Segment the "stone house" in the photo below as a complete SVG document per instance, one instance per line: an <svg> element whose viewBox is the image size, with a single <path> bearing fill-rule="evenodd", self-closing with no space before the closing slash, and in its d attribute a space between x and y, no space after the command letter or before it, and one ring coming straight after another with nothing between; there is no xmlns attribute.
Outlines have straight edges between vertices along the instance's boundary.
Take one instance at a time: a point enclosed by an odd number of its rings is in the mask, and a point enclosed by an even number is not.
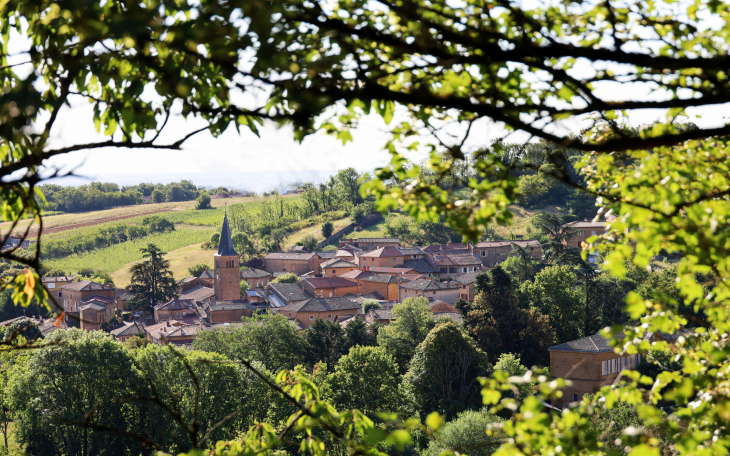
<svg viewBox="0 0 730 456"><path fill-rule="evenodd" d="M171 344L176 345L191 345L197 335L198 330L198 326L186 324L180 321L174 320L168 320L156 324L144 327L148 340L154 344L163 345Z"/></svg>
<svg viewBox="0 0 730 456"><path fill-rule="evenodd" d="M134 322L123 322L122 326L111 331L112 336L118 341L123 342L130 338L135 337L146 337L146 333L144 325L140 322L132 321Z"/></svg>
<svg viewBox="0 0 730 456"><path fill-rule="evenodd" d="M359 282L360 280L373 275L373 273L369 271L363 271L358 269L343 274L339 277Z"/></svg>
<svg viewBox="0 0 730 456"><path fill-rule="evenodd" d="M393 315L392 310L376 309L370 309L365 316L365 322L369 324L373 324L378 323L383 325L387 325L391 323L394 319Z"/></svg>
<svg viewBox="0 0 730 456"><path fill-rule="evenodd" d="M183 299L174 299L167 302L159 304L154 307L154 318L155 322L165 321L170 319L179 320L189 319L198 317L196 304L193 300Z"/></svg>
<svg viewBox="0 0 730 456"><path fill-rule="evenodd" d="M532 256L538 261L542 259L542 252L540 242L536 239L530 239L526 240L504 241L484 241L480 242L475 245L470 244L469 247L473 254L478 257L485 266L492 267L506 260L510 253L514 248L513 243L531 252Z"/></svg>
<svg viewBox="0 0 730 456"><path fill-rule="evenodd" d="M215 279L214 272L208 269L206 269L199 277L200 279L205 281L211 285L212 286L214 285Z"/></svg>
<svg viewBox="0 0 730 456"><path fill-rule="evenodd" d="M422 259L426 258L425 252L419 247L399 247L399 249L404 256L404 260L409 260Z"/></svg>
<svg viewBox="0 0 730 456"><path fill-rule="evenodd" d="M360 313L360 304L343 297L334 297L332 298L312 298L299 303L276 309L276 313L281 314L291 319L296 319L301 326L306 329L318 318L332 320L339 315L350 315Z"/></svg>
<svg viewBox="0 0 730 456"><path fill-rule="evenodd" d="M467 301L473 301L476 292L475 289L475 282L476 276L482 273L484 271L474 271L467 273L460 276L453 281L455 285L460 285L459 298L463 299Z"/></svg>
<svg viewBox="0 0 730 456"><path fill-rule="evenodd" d="M69 276L45 276L41 277L41 281L46 288L50 291L54 289L58 288L63 285L76 281L76 275L71 275Z"/></svg>
<svg viewBox="0 0 730 456"><path fill-rule="evenodd" d="M437 277L441 279L453 279L463 274L482 269L482 262L473 254L467 249L453 249L451 250L437 250L429 251L427 255L429 260L438 270Z"/></svg>
<svg viewBox="0 0 730 456"><path fill-rule="evenodd" d="M414 281L404 283L399 286L399 300L401 303L404 299L412 297L425 297L430 300L439 300L451 304L455 303L459 296L460 287L450 282L441 282L431 279L419 279Z"/></svg>
<svg viewBox="0 0 730 456"><path fill-rule="evenodd" d="M359 266L352 262L339 258L335 258L322 263L320 266L321 268L321 274L325 277L337 277L350 271L359 270Z"/></svg>
<svg viewBox="0 0 730 456"><path fill-rule="evenodd" d="M209 303L214 299L215 295L214 289L210 286L205 286L197 285L178 294L178 298L181 300L190 300L194 302L196 306L201 306L205 303Z"/></svg>
<svg viewBox="0 0 730 456"><path fill-rule="evenodd" d="M388 246L386 247L381 247L372 251L363 254L358 257L360 269L364 269L366 267L394 267L398 265L402 265L404 262L404 256L398 248L393 246Z"/></svg>
<svg viewBox="0 0 730 456"><path fill-rule="evenodd" d="M375 274L358 280L361 286L361 293L379 292L383 295L385 300L391 301L395 301L399 299L399 285L408 282L408 280L401 277L387 274Z"/></svg>
<svg viewBox="0 0 730 456"><path fill-rule="evenodd" d="M240 270L240 276L241 280L247 282L247 283L251 290L263 290L273 278L273 274L267 271L259 269L255 269L248 270Z"/></svg>
<svg viewBox="0 0 730 456"><path fill-rule="evenodd" d="M57 302L62 306L64 311L69 312L78 312L82 300L95 295L106 297L110 299L114 299L114 287L107 285L103 285L92 281L85 280L81 281L60 285L54 292L54 296L58 296Z"/></svg>
<svg viewBox="0 0 730 456"><path fill-rule="evenodd" d="M350 294L360 294L360 287L358 283L350 280L339 277L316 277L304 279L298 284L301 288L315 297L321 298L340 297Z"/></svg>
<svg viewBox="0 0 730 456"><path fill-rule="evenodd" d="M428 254L424 258L420 259L406 259L401 267L407 269L409 269L418 274L431 275L435 276L439 274L439 270L428 258Z"/></svg>
<svg viewBox="0 0 730 456"><path fill-rule="evenodd" d="M298 284L288 283L269 283L266 290L267 298L273 307L282 307L302 302L314 297L311 293L305 292Z"/></svg>
<svg viewBox="0 0 730 456"><path fill-rule="evenodd" d="M580 248L582 243L586 241L590 237L604 234L605 232L607 221L599 221L595 222L591 221L577 221L568 223L562 226L571 229L574 233L574 237L566 243L570 246Z"/></svg>
<svg viewBox="0 0 730 456"><path fill-rule="evenodd" d="M549 348L550 360L550 373L552 377L560 377L570 379L572 384L563 390L562 403L554 403L553 405L565 406L570 403L580 401L584 395L596 393L602 387L613 383L620 372L625 369L634 369L639 363L642 355L618 355L602 335L594 335L553 346Z"/></svg>
<svg viewBox="0 0 730 456"><path fill-rule="evenodd" d="M270 253L263 258L265 270L271 272L292 272L298 275L302 275L311 271L319 271L320 265L323 261L321 257L315 253L305 253Z"/></svg>
<svg viewBox="0 0 730 456"><path fill-rule="evenodd" d="M218 323L235 322L240 322L243 317L248 317L252 316L255 309L250 303L242 301L223 301L215 302L206 305L205 310L207 314L208 322L212 324Z"/></svg>
<svg viewBox="0 0 730 456"><path fill-rule="evenodd" d="M113 319L116 314L116 310L114 306L114 299L100 295L93 295L83 299L79 305L79 327L84 330L90 331L102 329L102 324Z"/></svg>

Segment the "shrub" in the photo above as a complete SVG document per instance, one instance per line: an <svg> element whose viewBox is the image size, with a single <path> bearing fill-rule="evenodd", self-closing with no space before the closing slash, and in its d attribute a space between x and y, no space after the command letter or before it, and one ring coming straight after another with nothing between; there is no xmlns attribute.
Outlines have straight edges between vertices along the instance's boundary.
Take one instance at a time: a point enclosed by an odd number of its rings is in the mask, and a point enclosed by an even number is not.
<svg viewBox="0 0 730 456"><path fill-rule="evenodd" d="M326 239L332 236L334 230L334 226L332 222L330 221L326 221L322 226L322 236Z"/></svg>

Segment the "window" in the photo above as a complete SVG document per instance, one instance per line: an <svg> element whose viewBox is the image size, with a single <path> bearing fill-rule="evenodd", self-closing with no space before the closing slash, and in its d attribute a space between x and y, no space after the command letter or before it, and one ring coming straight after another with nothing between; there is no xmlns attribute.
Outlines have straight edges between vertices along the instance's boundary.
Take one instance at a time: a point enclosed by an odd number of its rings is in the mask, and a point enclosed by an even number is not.
<svg viewBox="0 0 730 456"><path fill-rule="evenodd" d="M313 320L314 318L314 317L310 315L309 318L309 320Z"/></svg>
<svg viewBox="0 0 730 456"><path fill-rule="evenodd" d="M581 230L577 232L577 235L582 237L583 235L584 237L584 232L585 231Z"/></svg>
<svg viewBox="0 0 730 456"><path fill-rule="evenodd" d="M333 269L332 272L334 275L336 272L336 270Z"/></svg>
<svg viewBox="0 0 730 456"><path fill-rule="evenodd" d="M602 361L601 365L601 369L602 375L606 375L608 373L607 370L607 361Z"/></svg>
<svg viewBox="0 0 730 456"><path fill-rule="evenodd" d="M456 273L458 269L459 268L454 267L450 267L449 269L449 273Z"/></svg>
<svg viewBox="0 0 730 456"><path fill-rule="evenodd" d="M573 394L573 401L576 402L578 401L578 396L577 394Z"/></svg>
<svg viewBox="0 0 730 456"><path fill-rule="evenodd" d="M618 359L613 359L612 362L612 373L614 373L618 372Z"/></svg>
<svg viewBox="0 0 730 456"><path fill-rule="evenodd" d="M288 316L291 316L291 313L288 313Z"/></svg>
<svg viewBox="0 0 730 456"><path fill-rule="evenodd" d="M592 230L591 233L592 236L595 236L596 235L596 231L594 230Z"/></svg>
<svg viewBox="0 0 730 456"><path fill-rule="evenodd" d="M481 256L484 257L486 256L486 251L484 250L481 251Z"/></svg>
<svg viewBox="0 0 730 456"><path fill-rule="evenodd" d="M447 268L439 268L440 273L447 273Z"/></svg>
<svg viewBox="0 0 730 456"><path fill-rule="evenodd" d="M332 319L332 315L330 315L332 314L328 315L328 319Z"/></svg>
<svg viewBox="0 0 730 456"><path fill-rule="evenodd" d="M62 294L60 291L58 294L59 299L61 296L62 298Z"/></svg>
<svg viewBox="0 0 730 456"><path fill-rule="evenodd" d="M620 357L621 369L622 370L624 370L626 366L626 358L622 357L621 359Z"/></svg>

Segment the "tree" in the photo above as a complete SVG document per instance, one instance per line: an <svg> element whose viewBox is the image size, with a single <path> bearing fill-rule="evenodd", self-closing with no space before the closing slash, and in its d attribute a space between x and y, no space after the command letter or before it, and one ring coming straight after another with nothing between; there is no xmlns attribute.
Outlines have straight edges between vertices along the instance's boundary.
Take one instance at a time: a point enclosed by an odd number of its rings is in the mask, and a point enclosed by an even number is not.
<svg viewBox="0 0 730 456"><path fill-rule="evenodd" d="M345 168L347 169L340 170L335 177L335 190L340 198L341 200L350 202L354 207L362 203L363 199L360 193L360 185L359 180L361 176L354 168ZM326 238L330 236L323 236Z"/></svg>
<svg viewBox="0 0 730 456"><path fill-rule="evenodd" d="M345 327L345 337L344 344L347 350L351 350L352 347L361 346L373 346L377 345L377 333L370 330L370 329L363 320L360 315L356 315Z"/></svg>
<svg viewBox="0 0 730 456"><path fill-rule="evenodd" d="M196 209L199 210L210 209L212 208L211 203L211 198L209 193L204 191L203 190L197 200Z"/></svg>
<svg viewBox="0 0 730 456"><path fill-rule="evenodd" d="M398 367L393 357L387 353L382 347L371 347L357 346L350 349L349 353L341 358L337 364L335 370L327 378L328 388L332 395L332 401L339 408L345 410L358 409L370 417L374 417L375 412L394 412L398 410L400 400Z"/></svg>
<svg viewBox="0 0 730 456"><path fill-rule="evenodd" d="M241 325L214 329L209 331L204 331L198 335L193 344L193 348L204 351L219 353L233 360L246 359L259 362L272 372L277 372L283 369L292 369L297 365L306 362L308 349L307 340L292 326L284 315L267 314L255 314L251 317L245 318Z"/></svg>
<svg viewBox="0 0 730 456"><path fill-rule="evenodd" d="M583 337L586 317L586 310L577 289L577 277L574 271L567 266L551 266L540 271L535 277L534 282L525 282L520 289L520 294L529 306L550 317L550 322L555 334L555 343L563 343Z"/></svg>
<svg viewBox="0 0 730 456"><path fill-rule="evenodd" d="M212 234L210 238L210 244L217 247L220 242L220 233L216 232Z"/></svg>
<svg viewBox="0 0 730 456"><path fill-rule="evenodd" d="M301 280L296 274L289 272L291 273L286 273L279 276L270 282L272 283L297 283L301 281Z"/></svg>
<svg viewBox="0 0 730 456"><path fill-rule="evenodd" d="M200 277L206 270L213 269L207 265L208 264L198 263L188 268L188 273L193 277Z"/></svg>
<svg viewBox="0 0 730 456"><path fill-rule="evenodd" d="M319 242L313 235L307 235L303 237L301 241L301 245L305 247L308 251L312 252L316 251L318 246ZM332 222L328 222L326 223L330 223Z"/></svg>
<svg viewBox="0 0 730 456"><path fill-rule="evenodd" d="M173 299L176 295L176 284L172 273L169 269L169 261L164 258L165 253L152 243L145 248L140 249L144 260L140 263L134 265L130 270L132 274L131 283L128 290L135 295L128 303L130 309L141 310L150 313L155 305Z"/></svg>
<svg viewBox="0 0 730 456"><path fill-rule="evenodd" d="M151 194L151 201L154 203L162 203L166 201L166 197L164 193L159 189L155 189Z"/></svg>
<svg viewBox="0 0 730 456"><path fill-rule="evenodd" d="M385 348L387 352L393 355L399 366L399 373L405 373L414 354L416 349L426 337L435 324L427 300L424 296L418 298L405 298L401 304L395 305L392 310L395 321L380 330L377 337L378 345Z"/></svg>
<svg viewBox="0 0 730 456"><path fill-rule="evenodd" d="M498 371L506 373L511 377L524 377L528 370L528 368L521 364L520 358L511 353L503 353L495 364L494 367L494 372ZM536 382L534 381L523 383L518 385L520 399L524 399L535 388Z"/></svg>
<svg viewBox="0 0 730 456"><path fill-rule="evenodd" d="M245 281L241 281L239 286L241 295L242 297L245 293L247 291L251 289L250 285L244 280Z"/></svg>
<svg viewBox="0 0 730 456"><path fill-rule="evenodd" d="M332 235L334 230L334 226L332 222L330 221L326 221L328 222L323 223L321 232L324 239L328 239Z"/></svg>
<svg viewBox="0 0 730 456"><path fill-rule="evenodd" d="M459 413L455 419L445 424L437 431L435 439L431 441L428 447L422 454L426 456L439 456L446 451L456 452L472 456L489 456L494 453L507 437L494 426L501 423L503 419L489 413L488 408L480 410L469 410ZM493 435L489 435L484 431L488 429L494 429Z"/></svg>
<svg viewBox="0 0 730 456"><path fill-rule="evenodd" d="M519 285L527 281L532 281L539 266L539 264L530 251L526 248L511 242L512 249L508 257L501 265Z"/></svg>
<svg viewBox="0 0 730 456"><path fill-rule="evenodd" d="M315 2L260 2L254 9L208 1L176 4L170 8L118 8L115 2L78 3L65 0L56 3L10 2L4 10L3 35L23 21L14 38L30 47L19 52L29 60L0 63L8 90L2 94L2 186L0 197L4 217L17 221L41 214L41 198L34 197L44 160L76 151L112 147L178 150L200 130L219 135L231 125L257 131L264 119L292 123L296 140L321 130L348 142L360 118L377 114L390 126L392 159L362 191L378 198L379 209L398 208L423 220L443 214L447 224L474 241L490 222L508 222L521 163L506 161L501 142L472 155L471 175L458 178L467 191L454 191L454 185L441 186L467 158L462 148L477 130L468 126L488 119L556 144L555 164L564 162L564 150L590 151L574 163L585 175L585 186L570 179L570 173L556 166L549 176L597 196L599 209L619 216L609 229L610 243L586 245L606 254L608 272L621 277L628 261L642 269L662 250L682 254L678 292L685 304L710 309L706 336L716 342L727 332L728 231L724 227L727 212L727 123L694 125L681 119L692 108L725 103L730 97L726 60L727 37L706 31L724 30L730 20L722 2L691 2L686 10L651 2L589 2L549 5L432 2L396 4L339 2L332 9ZM665 422L673 429L677 447L694 449L703 436L727 427L721 417L730 399L717 393L726 380L722 369L707 369L703 362L724 358L722 345L691 340L681 350L691 356L669 386L679 406ZM591 403L562 416L546 417L532 409L515 417L504 451L597 453L597 441L581 440L588 420L575 419L590 414ZM686 320L671 302L652 299L648 304L631 293L626 304L632 319L646 321L624 328L622 350L639 351L647 331L675 332ZM94 122L106 138L57 147L52 139L66 108L78 96L94 104ZM23 305L48 299L37 275L41 260L39 242L35 256L24 257L11 248L0 255L31 269L4 284ZM166 143L167 120L176 107L205 125ZM433 152L424 167L409 164L399 152L424 146L413 139L430 132L426 147ZM662 111L658 122L637 128L623 117L654 108ZM658 449L653 441L625 435L622 439L630 453L651 453ZM555 121L583 120L587 114L596 119L584 132L555 130ZM693 273L718 273L718 281L707 294ZM697 411L688 410L688 397L702 397L706 393L714 398ZM557 388L544 383L536 397L549 400ZM640 398L637 383L628 384L623 397ZM258 105L248 105L249 91L265 94ZM655 406L636 408L639 414L658 416ZM727 446L730 436L721 432L713 446ZM245 442L247 450L259 442L251 435ZM607 18L587 27L584 18ZM463 127L454 139L452 119ZM303 445L312 449L320 442L309 438ZM484 395L488 401L499 400L499 393ZM196 42L206 49L190 51ZM574 71L577 61L586 70ZM649 92L667 96L646 97Z"/></svg>
<svg viewBox="0 0 730 456"><path fill-rule="evenodd" d="M380 303L376 300L372 299L364 299L362 303L363 313L363 314L367 314L371 309L380 309L381 307Z"/></svg>
<svg viewBox="0 0 730 456"><path fill-rule="evenodd" d="M253 242L246 233L240 231L236 231L233 235L231 239L234 247L243 260L246 256L250 257L257 253Z"/></svg>
<svg viewBox="0 0 730 456"><path fill-rule="evenodd" d="M550 319L535 309L525 310L520 308L512 287L511 279L499 265L486 273L476 277L482 279L476 284L478 292L472 305L464 301L460 303L460 312L466 315L465 326L469 333L488 354L491 362L497 362L502 353L511 353L519 355L526 364L531 366L536 365L546 366L549 362L547 348L553 344L554 337Z"/></svg>
<svg viewBox="0 0 730 456"><path fill-rule="evenodd" d="M423 419L431 411L437 411L451 418L465 409L479 407L481 403L478 378L491 373L492 369L487 356L466 333L459 329L453 321L445 321L437 325L417 348L403 381L405 389L411 399L416 410Z"/></svg>
<svg viewBox="0 0 730 456"><path fill-rule="evenodd" d="M309 361L313 365L319 362L323 362L331 369L333 369L340 357L345 351L345 335L343 330L339 324L333 321L320 318L316 318L314 322L309 328L306 337L310 352Z"/></svg>
<svg viewBox="0 0 730 456"><path fill-rule="evenodd" d="M138 379L126 350L104 332L70 329L53 332L47 340L54 343L38 350L22 368L13 371L10 375L10 400L13 408L21 419L16 422L16 440L31 454L89 454L93 448L125 448L141 450L141 445L129 438L116 433L79 426L87 418L92 425L143 432L134 421L134 417L129 405L122 401L118 402L114 399L132 397ZM88 413L93 410L103 410L103 413Z"/></svg>

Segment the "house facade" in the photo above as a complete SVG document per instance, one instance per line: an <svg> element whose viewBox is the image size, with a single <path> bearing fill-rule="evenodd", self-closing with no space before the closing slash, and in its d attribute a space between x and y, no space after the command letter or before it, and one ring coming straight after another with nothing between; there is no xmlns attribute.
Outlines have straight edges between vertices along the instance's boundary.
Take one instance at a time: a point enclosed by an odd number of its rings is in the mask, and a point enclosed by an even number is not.
<svg viewBox="0 0 730 456"><path fill-rule="evenodd" d="M599 221L595 222L591 221L577 221L565 224L563 227L569 228L573 231L574 235L567 243L569 246L581 248L582 243L587 241L590 237L604 234L605 232L607 221Z"/></svg>
<svg viewBox="0 0 730 456"><path fill-rule="evenodd" d="M114 299L114 287L97 283L91 281L86 280L59 285L54 294L60 296L57 302L62 306L64 311L69 312L78 312L82 301L86 298L96 295L106 297L110 299Z"/></svg>
<svg viewBox="0 0 730 456"><path fill-rule="evenodd" d="M339 258L336 258L322 263L320 267L321 269L321 274L325 277L338 277L342 275L351 271L359 270L358 264Z"/></svg>
<svg viewBox="0 0 730 456"><path fill-rule="evenodd" d="M475 282L476 276L482 273L484 271L474 271L462 275L452 282L460 287L459 294L459 298L463 299L467 301L473 301L476 292L475 287Z"/></svg>
<svg viewBox="0 0 730 456"><path fill-rule="evenodd" d="M298 275L302 275L308 272L320 270L320 265L323 261L316 253L306 252L301 253L270 253L264 257L264 270L271 272L292 272Z"/></svg>
<svg viewBox="0 0 730 456"><path fill-rule="evenodd" d="M542 251L540 242L536 239L529 239L527 240L503 241L483 241L474 245L470 243L469 248L473 254L481 260L482 264L488 267L492 267L506 260L510 253L514 248L513 244L528 250L536 260L542 259Z"/></svg>
<svg viewBox="0 0 730 456"><path fill-rule="evenodd" d="M174 299L167 302L159 304L154 307L154 316L155 322L159 322L170 319L178 320L189 319L198 317L197 306L193 300L181 299Z"/></svg>
<svg viewBox="0 0 730 456"><path fill-rule="evenodd" d="M396 267L404 264L404 256L398 248L393 246L385 246L363 254L358 257L360 270L366 267Z"/></svg>
<svg viewBox="0 0 730 456"><path fill-rule="evenodd" d="M251 290L261 290L265 289L268 284L273 278L273 273L259 269L254 269L248 270L240 270L240 279L246 282Z"/></svg>
<svg viewBox="0 0 730 456"><path fill-rule="evenodd" d="M346 298L312 298L303 302L276 309L276 313L281 314L290 319L294 319L305 329L312 325L317 318L329 320L333 320L338 316L352 315L360 313L361 309L359 304Z"/></svg>
<svg viewBox="0 0 730 456"><path fill-rule="evenodd" d="M413 297L425 297L430 300L439 300L451 304L455 303L459 296L460 287L450 282L441 282L431 279L419 279L399 285L399 303L405 299Z"/></svg>
<svg viewBox="0 0 730 456"><path fill-rule="evenodd" d="M375 292L379 292L383 296L385 300L391 301L395 301L399 299L399 284L408 282L410 280L398 276L387 274L375 274L358 280L361 286L360 294Z"/></svg>
<svg viewBox="0 0 730 456"><path fill-rule="evenodd" d="M357 282L339 277L316 277L304 279L298 284L301 288L315 297L322 298L341 297L350 294L360 294L360 287Z"/></svg>

